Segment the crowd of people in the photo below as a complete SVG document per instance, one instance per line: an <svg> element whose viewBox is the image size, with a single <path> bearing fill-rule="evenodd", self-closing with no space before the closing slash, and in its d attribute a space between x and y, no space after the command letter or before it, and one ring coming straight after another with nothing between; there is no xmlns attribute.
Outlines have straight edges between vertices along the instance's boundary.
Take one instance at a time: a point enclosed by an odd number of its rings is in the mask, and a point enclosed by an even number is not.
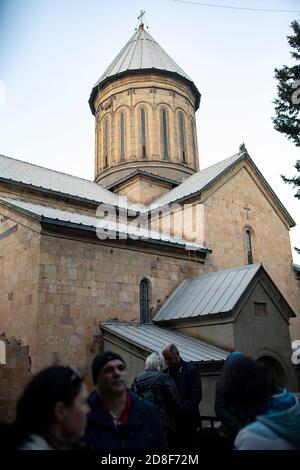
<svg viewBox="0 0 300 470"><path fill-rule="evenodd" d="M127 366L124 359L117 353L109 351L99 354L93 360L91 371L95 390L89 397L83 378L78 370L72 367L52 366L36 374L24 390L17 404L15 423L2 429L1 441L7 448L23 450L54 450L93 449L99 451L129 450L166 451L173 449L198 452L201 439L199 405L202 398L201 374L195 364L182 359L176 345L168 344L161 351L150 354L145 363L145 370L134 378L130 389L127 385ZM222 424L217 431L220 438L228 441L228 449L245 450L283 450L300 449L300 405L295 395L277 386L270 371L262 365L241 353L235 352L228 355L220 379L216 386L215 411Z"/></svg>

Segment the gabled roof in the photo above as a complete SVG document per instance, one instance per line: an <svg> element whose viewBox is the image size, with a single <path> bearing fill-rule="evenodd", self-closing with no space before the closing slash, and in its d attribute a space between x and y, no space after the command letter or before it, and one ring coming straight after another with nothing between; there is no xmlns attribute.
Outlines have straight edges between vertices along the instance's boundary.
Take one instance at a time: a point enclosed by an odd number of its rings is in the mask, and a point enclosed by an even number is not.
<svg viewBox="0 0 300 470"><path fill-rule="evenodd" d="M218 178L222 176L223 173L229 169L240 160L242 159L242 154L237 154L197 172L183 180L182 183L157 199L150 205L152 209L174 202L181 200L184 198L203 191L206 187Z"/></svg>
<svg viewBox="0 0 300 470"><path fill-rule="evenodd" d="M163 305L153 320L156 322L161 322L173 320L188 319L232 312L245 293L251 282L260 270L262 270L278 291L278 289L260 263L259 263L208 273L208 274L183 281ZM294 316L294 312L284 299L280 294L291 315Z"/></svg>
<svg viewBox="0 0 300 470"><path fill-rule="evenodd" d="M176 344L182 358L187 361L203 362L220 361L224 361L228 355L227 351L211 345L199 340L189 337L177 332L162 328L152 324L139 324L116 322L100 322L101 329L115 335L124 340L149 352L160 352L166 344Z"/></svg>
<svg viewBox="0 0 300 470"><path fill-rule="evenodd" d="M156 180L162 182L168 183L169 184L173 187L177 186L181 183L179 181L175 180L159 175L156 174L152 172L142 170L138 168L132 172L121 179L116 181L107 187L108 190L112 190L125 182L130 180L136 176L141 176L151 178L152 180Z"/></svg>
<svg viewBox="0 0 300 470"><path fill-rule="evenodd" d="M103 239L108 238L117 239L116 235L120 233L120 239L125 239L127 238L136 240L138 239L152 243L155 243L181 249L190 249L197 252L206 254L212 251L198 244L175 238L165 235L153 230L148 230L136 227L131 224L122 223L118 223L111 220L103 219L70 211L63 210L51 207L15 199L0 197L0 204L18 211L26 215L31 216L44 223L67 226L83 230L89 230L95 232L105 234Z"/></svg>
<svg viewBox="0 0 300 470"><path fill-rule="evenodd" d="M41 190L54 192L61 196L72 197L98 203L103 203L118 207L123 207L122 202L122 198L106 189L100 184L81 178L46 168L2 155L0 155L0 181L14 182L29 186L36 189ZM137 207L132 204L130 207L137 211Z"/></svg>
<svg viewBox="0 0 300 470"><path fill-rule="evenodd" d="M154 321L163 321L197 317L202 316L228 312L231 312L260 268L262 264L253 264L237 268L214 272L198 277L184 280L163 305L155 317Z"/></svg>
<svg viewBox="0 0 300 470"><path fill-rule="evenodd" d="M193 90L196 96L196 110L199 106L200 98L200 94L190 77L186 74L144 28L142 24L140 26L103 74L101 76L93 88L89 102L92 112L94 112L93 100L98 89L109 81L113 79L129 73L135 73L145 71L158 71L165 74L167 73L179 77L189 83Z"/></svg>
<svg viewBox="0 0 300 470"><path fill-rule="evenodd" d="M164 194L153 202L149 208L154 209L170 204L185 200L191 197L199 195L220 179L224 175L230 171L237 163L243 160L248 161L266 188L277 205L285 215L289 223L289 227L294 227L296 223L282 203L255 164L247 152L241 151L239 153L232 156L200 171L188 177L178 186Z"/></svg>
<svg viewBox="0 0 300 470"><path fill-rule="evenodd" d="M300 273L300 265L293 263L293 269L298 273Z"/></svg>

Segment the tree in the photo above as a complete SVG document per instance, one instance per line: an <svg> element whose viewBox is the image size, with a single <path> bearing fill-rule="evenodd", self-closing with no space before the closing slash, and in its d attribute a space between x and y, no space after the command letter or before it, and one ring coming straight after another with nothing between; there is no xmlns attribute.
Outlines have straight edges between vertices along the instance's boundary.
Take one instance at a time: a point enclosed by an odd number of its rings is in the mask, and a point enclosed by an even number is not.
<svg viewBox="0 0 300 470"><path fill-rule="evenodd" d="M276 117L272 119L276 130L282 133L299 148L300 146L300 58L300 23L295 19L291 24L293 32L292 36L287 36L288 42L291 48L291 55L296 62L292 67L285 66L275 69L275 77L278 81L277 88L277 97L274 102ZM293 185L297 190L294 196L300 200L300 160L297 160L295 166L298 174L292 178L282 177L285 182Z"/></svg>

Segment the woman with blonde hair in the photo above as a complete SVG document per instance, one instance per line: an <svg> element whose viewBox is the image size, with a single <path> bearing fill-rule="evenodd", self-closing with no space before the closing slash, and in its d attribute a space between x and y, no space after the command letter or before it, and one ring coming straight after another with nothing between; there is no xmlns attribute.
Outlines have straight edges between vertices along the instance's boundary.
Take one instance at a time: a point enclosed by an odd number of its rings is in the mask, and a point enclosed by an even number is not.
<svg viewBox="0 0 300 470"><path fill-rule="evenodd" d="M164 367L164 360L161 354L157 352L154 352L147 357L145 364L145 371L137 375L134 380L132 386L133 390L145 399L152 402L159 410L161 420L169 448L174 447L175 427L174 416L178 407L180 406L180 399L174 382L172 378L162 372Z"/></svg>

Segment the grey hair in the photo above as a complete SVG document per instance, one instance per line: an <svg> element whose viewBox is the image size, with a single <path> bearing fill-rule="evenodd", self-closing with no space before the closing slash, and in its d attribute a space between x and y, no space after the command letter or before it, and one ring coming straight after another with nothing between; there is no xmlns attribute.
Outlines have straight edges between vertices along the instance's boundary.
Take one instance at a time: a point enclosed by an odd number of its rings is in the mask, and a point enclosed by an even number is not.
<svg viewBox="0 0 300 470"><path fill-rule="evenodd" d="M161 354L157 352L154 352L147 357L145 363L145 370L162 370L164 367L164 360Z"/></svg>

